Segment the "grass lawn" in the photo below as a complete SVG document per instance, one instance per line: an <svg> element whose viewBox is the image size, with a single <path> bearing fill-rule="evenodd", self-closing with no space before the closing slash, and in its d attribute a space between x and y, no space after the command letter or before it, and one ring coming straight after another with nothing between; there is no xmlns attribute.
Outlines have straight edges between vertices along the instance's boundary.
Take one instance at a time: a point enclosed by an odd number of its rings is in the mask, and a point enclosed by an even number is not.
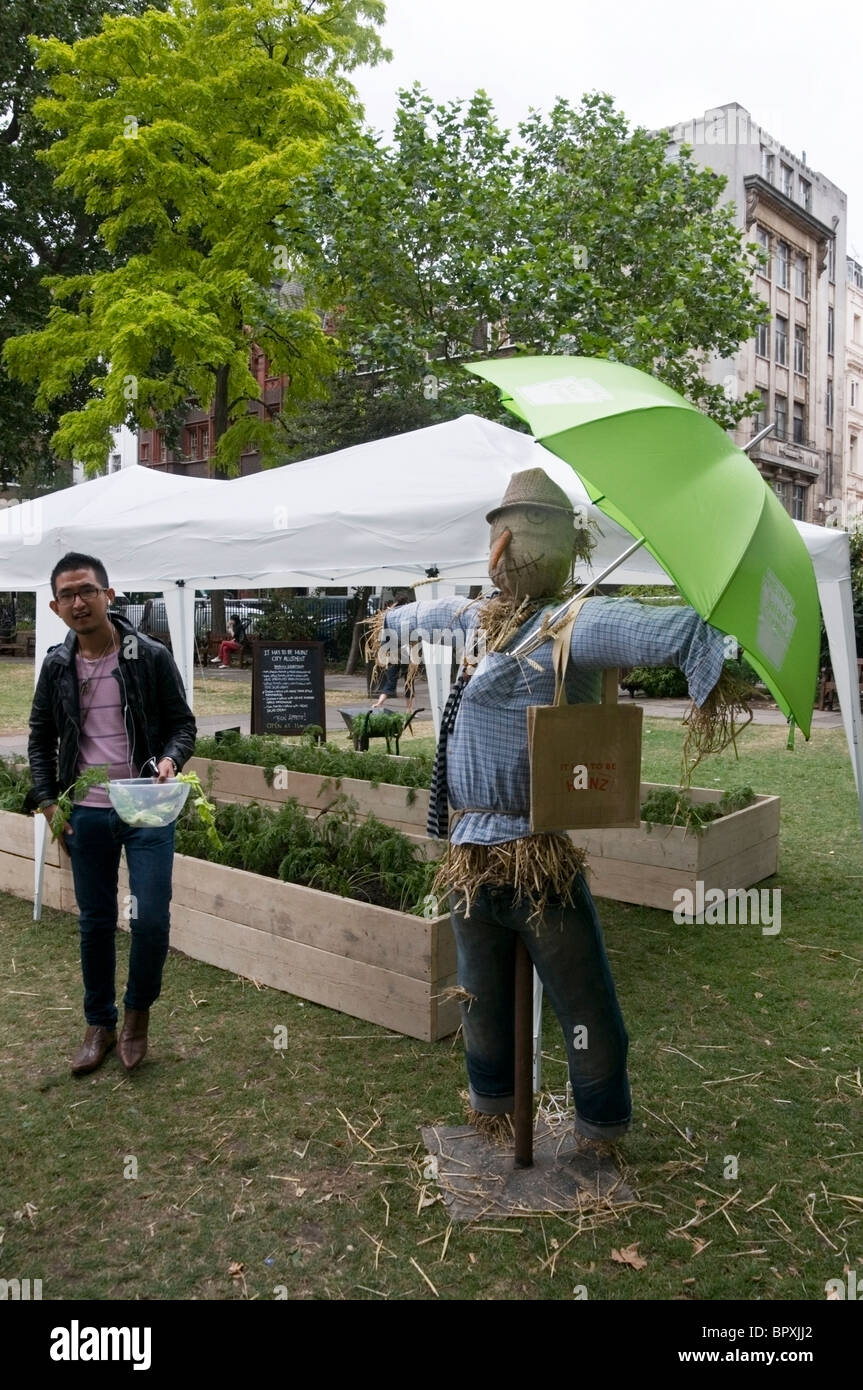
<svg viewBox="0 0 863 1390"><path fill-rule="evenodd" d="M758 926L676 926L667 913L605 902L599 906L630 1038L635 1119L622 1151L637 1200L630 1209L452 1227L423 1174L422 1122L460 1123L464 1076L460 1041L420 1044L173 954L153 1017L151 1055L140 1073L128 1079L114 1057L92 1078L71 1079L67 1059L82 1030L75 919L53 911L33 925L29 903L0 896L0 1052L3 1074L0 1121L6 1137L0 1275L43 1278L43 1298L272 1299L281 1287L292 1298L430 1298L461 1299L569 1299L582 1283L591 1299L824 1299L824 1281L863 1266L863 1172L861 1050L863 951L859 928L863 866L852 779L842 731L819 732L787 753L784 729L760 726L744 735L741 764L726 756L703 765L695 782L724 788L745 782L783 797L781 872L764 886L782 888L781 932L765 937ZM679 763L681 729L667 720L646 720L644 766L648 780L673 780ZM562 1041L552 1016L545 1021L546 1082L555 1093L565 1089ZM647 1265L637 1270L617 1261L611 1252L635 1244ZM122 981L128 940L120 934L118 972ZM287 1027L287 1048L274 1048L276 1026Z"/></svg>

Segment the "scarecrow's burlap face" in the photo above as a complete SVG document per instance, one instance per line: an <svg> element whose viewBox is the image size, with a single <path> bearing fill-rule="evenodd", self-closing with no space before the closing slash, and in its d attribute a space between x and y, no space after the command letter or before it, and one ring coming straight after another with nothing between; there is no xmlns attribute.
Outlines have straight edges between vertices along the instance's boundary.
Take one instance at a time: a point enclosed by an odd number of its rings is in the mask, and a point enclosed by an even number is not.
<svg viewBox="0 0 863 1390"><path fill-rule="evenodd" d="M505 594L517 599L553 597L559 593L569 577L574 551L574 533L573 514L565 511L520 504L506 507L491 523L489 576L493 583Z"/></svg>

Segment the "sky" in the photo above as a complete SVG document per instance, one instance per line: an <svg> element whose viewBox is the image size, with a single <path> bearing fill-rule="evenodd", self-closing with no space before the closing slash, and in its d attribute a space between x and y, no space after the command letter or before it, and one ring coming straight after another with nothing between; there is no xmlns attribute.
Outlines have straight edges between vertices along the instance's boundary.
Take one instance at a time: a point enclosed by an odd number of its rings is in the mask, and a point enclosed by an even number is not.
<svg viewBox="0 0 863 1390"><path fill-rule="evenodd" d="M860 94L863 87L863 12L857 0L711 0L705 5L693 0L496 0L388 0L383 40L393 53L393 62L353 74L370 125L389 136L398 90L418 80L437 101L467 97L480 86L491 95L501 123L513 129L532 106L547 111L558 94L575 103L590 90L608 91L633 124L655 129L703 114L706 109L737 101L776 139L841 188L848 196L848 247L863 261L863 125Z"/></svg>

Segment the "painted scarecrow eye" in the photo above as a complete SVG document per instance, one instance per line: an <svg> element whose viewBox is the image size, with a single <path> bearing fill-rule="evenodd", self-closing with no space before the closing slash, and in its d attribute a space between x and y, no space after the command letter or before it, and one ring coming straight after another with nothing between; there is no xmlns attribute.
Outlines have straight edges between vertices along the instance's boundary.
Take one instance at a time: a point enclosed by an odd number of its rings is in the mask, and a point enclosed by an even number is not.
<svg viewBox="0 0 863 1390"><path fill-rule="evenodd" d="M541 525L547 521L548 515L544 509L540 508L529 508L526 509L526 520L532 525Z"/></svg>

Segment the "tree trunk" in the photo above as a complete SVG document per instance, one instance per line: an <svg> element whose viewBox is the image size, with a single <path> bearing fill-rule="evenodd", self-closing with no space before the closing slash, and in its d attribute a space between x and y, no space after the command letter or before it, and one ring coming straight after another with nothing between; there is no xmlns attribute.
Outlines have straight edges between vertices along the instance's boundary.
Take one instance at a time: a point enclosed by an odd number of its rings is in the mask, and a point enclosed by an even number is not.
<svg viewBox="0 0 863 1390"><path fill-rule="evenodd" d="M213 406L214 425L213 429L214 445L218 445L219 440L228 429L228 388L229 366L225 364L217 368ZM227 637L227 625L223 590L211 590L211 632L216 634ZM214 466L213 476L223 479L226 475L222 469Z"/></svg>
<svg viewBox="0 0 863 1390"><path fill-rule="evenodd" d="M366 617L369 597L372 591L370 587L363 587L358 589L353 607L354 622L351 645L345 668L345 674L350 675L354 673L358 664L362 660L361 645L365 630L364 621Z"/></svg>

